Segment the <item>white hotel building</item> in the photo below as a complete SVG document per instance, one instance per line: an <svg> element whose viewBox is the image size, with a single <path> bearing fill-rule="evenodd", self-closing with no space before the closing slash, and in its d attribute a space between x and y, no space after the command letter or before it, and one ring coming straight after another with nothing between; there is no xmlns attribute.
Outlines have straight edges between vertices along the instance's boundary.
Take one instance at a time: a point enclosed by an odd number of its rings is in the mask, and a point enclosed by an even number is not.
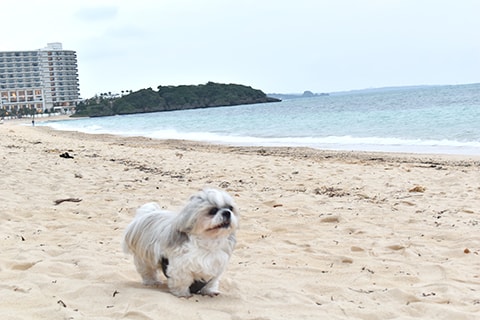
<svg viewBox="0 0 480 320"><path fill-rule="evenodd" d="M46 48L29 51L0 51L0 116L31 114L34 110L38 113L58 111L66 111L74 109L79 99L79 87L77 57L75 51L63 50L61 43L49 43Z"/></svg>

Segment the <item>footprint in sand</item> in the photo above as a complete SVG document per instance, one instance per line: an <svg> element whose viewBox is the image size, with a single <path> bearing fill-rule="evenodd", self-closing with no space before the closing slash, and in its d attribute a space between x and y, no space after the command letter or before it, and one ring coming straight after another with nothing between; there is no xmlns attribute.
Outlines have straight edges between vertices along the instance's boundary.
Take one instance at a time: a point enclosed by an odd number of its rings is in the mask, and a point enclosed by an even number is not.
<svg viewBox="0 0 480 320"><path fill-rule="evenodd" d="M23 262L25 263L21 263L13 265L11 269L14 270L19 270L24 271L29 269L38 263L39 262Z"/></svg>

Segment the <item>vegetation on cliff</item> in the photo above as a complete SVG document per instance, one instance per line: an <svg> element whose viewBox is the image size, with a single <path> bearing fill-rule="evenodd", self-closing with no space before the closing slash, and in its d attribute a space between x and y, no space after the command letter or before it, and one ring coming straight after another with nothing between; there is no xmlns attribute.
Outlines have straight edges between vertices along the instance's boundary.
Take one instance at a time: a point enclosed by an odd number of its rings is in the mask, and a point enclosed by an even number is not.
<svg viewBox="0 0 480 320"><path fill-rule="evenodd" d="M107 94L84 100L77 105L75 116L79 117L86 116L92 117L164 111L180 110L224 106L230 106L244 104L250 104L281 101L278 99L269 97L261 91L247 86L234 84L222 84L210 82L204 85L159 86L158 91L154 91L152 88L144 89L119 97L115 97L110 94Z"/></svg>

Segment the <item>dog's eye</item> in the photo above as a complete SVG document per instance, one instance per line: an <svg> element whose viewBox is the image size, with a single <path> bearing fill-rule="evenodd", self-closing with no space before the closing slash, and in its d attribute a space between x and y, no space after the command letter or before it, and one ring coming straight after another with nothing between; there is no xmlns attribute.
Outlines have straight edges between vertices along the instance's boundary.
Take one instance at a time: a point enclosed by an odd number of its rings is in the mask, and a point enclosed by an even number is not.
<svg viewBox="0 0 480 320"><path fill-rule="evenodd" d="M231 205L227 206L227 209L231 211L233 211L233 206L229 206Z"/></svg>
<svg viewBox="0 0 480 320"><path fill-rule="evenodd" d="M218 211L218 209L217 208L213 208L209 211L209 215L213 216L214 214L215 216Z"/></svg>

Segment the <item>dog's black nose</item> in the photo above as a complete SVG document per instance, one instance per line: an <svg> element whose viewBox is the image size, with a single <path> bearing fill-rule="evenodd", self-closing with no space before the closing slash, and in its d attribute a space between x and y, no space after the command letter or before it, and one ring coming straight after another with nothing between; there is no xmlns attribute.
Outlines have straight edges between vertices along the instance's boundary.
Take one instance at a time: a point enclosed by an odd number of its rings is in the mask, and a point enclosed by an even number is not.
<svg viewBox="0 0 480 320"><path fill-rule="evenodd" d="M231 212L228 210L226 210L222 212L222 216L226 219L230 219L231 215Z"/></svg>

